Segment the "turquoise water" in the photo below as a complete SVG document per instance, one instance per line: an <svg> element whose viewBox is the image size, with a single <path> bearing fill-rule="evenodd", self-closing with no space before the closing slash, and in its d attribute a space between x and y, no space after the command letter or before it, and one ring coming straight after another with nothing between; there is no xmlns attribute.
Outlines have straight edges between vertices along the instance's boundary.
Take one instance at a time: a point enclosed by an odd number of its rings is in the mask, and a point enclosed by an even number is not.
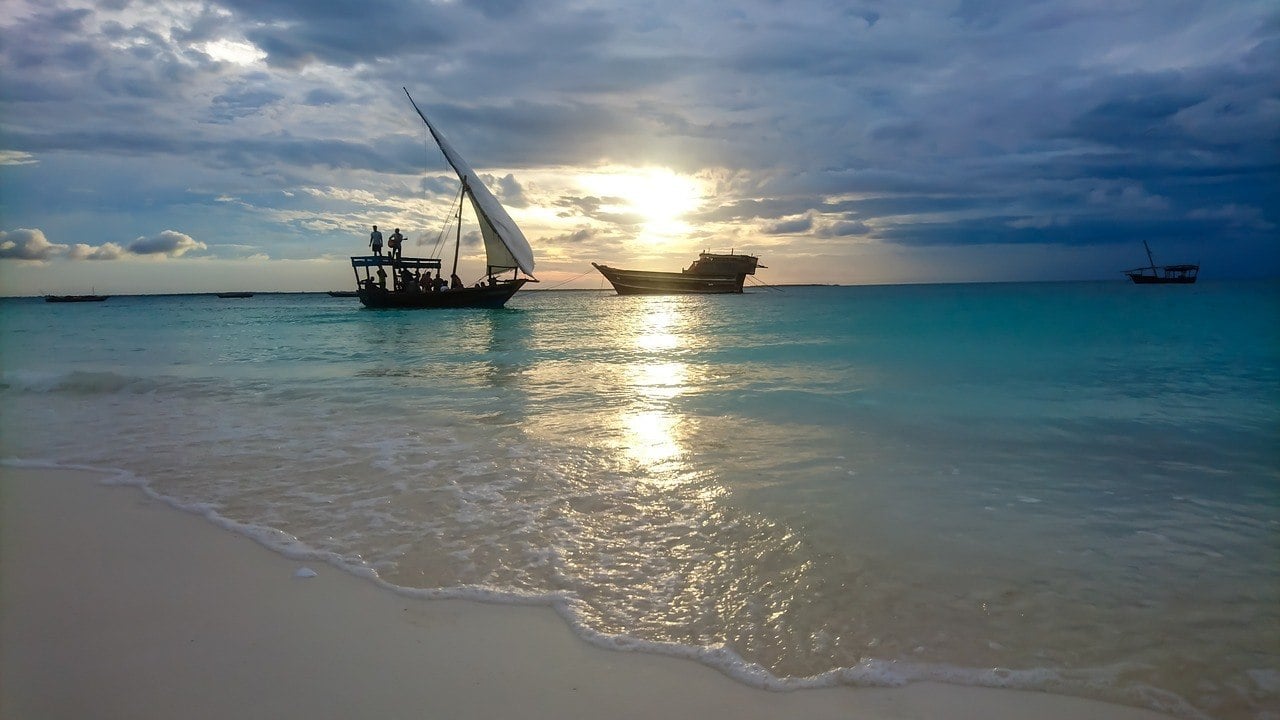
<svg viewBox="0 0 1280 720"><path fill-rule="evenodd" d="M1203 282L1191 288L1141 287L1115 283L788 288L729 297L622 297L596 292L522 292L502 311L374 312L326 295L115 297L103 304L57 305L31 300L0 300L0 453L8 460L112 468L161 495L298 557L321 558L411 593L552 603L587 640L697 658L758 686L892 685L919 679L1063 692L1164 710L1186 717L1278 717L1280 697L1280 284Z"/></svg>

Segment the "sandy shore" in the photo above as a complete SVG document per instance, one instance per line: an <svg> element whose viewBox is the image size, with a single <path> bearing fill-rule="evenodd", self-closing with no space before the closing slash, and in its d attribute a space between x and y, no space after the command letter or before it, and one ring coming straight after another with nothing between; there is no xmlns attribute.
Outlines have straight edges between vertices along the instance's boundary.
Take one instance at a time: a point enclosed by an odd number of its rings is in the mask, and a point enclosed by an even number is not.
<svg viewBox="0 0 1280 720"><path fill-rule="evenodd" d="M52 720L62 718L678 718L821 718L1076 719L1133 720L1165 717L1151 712L1047 694L922 684L892 689L839 688L783 693L755 690L691 661L595 648L577 639L551 609L405 598L327 566L309 565L320 574L307 580L293 575L302 565L195 516L154 501L137 488L103 486L89 473L0 467L0 715L9 720Z"/></svg>

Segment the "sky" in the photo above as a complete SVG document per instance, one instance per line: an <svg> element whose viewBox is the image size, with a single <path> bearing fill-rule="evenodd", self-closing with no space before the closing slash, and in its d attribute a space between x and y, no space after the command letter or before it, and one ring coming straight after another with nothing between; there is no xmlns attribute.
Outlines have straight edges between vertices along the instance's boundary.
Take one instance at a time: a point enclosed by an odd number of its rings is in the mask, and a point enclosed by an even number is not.
<svg viewBox="0 0 1280 720"><path fill-rule="evenodd" d="M1202 262L1202 279L1280 276L1280 5L1273 0L779 0L600 2L589 0L152 0L6 0L0 7L0 295L96 292L320 291L355 287L348 256L366 253L371 224L407 235L406 255L453 256L444 234L459 183L402 91L405 87L517 221L534 250L539 288L607 288L590 262L636 269L677 270L705 249L759 255L762 282L851 284L1112 279L1145 262L1144 239L1160 263ZM484 271L480 242L470 213L464 214L460 275L469 283Z"/></svg>

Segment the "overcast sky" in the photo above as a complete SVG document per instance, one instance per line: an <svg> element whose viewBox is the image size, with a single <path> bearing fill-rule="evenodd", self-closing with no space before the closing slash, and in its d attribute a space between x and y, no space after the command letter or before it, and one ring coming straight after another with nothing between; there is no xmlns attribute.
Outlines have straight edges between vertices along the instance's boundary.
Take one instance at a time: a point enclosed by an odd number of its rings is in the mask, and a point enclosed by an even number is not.
<svg viewBox="0 0 1280 720"><path fill-rule="evenodd" d="M4 0L0 13L0 294L335 289L353 285L347 256L367 251L369 226L399 227L410 239L406 254L431 254L445 223L458 183L401 90L403 85L502 201L534 247L540 286L600 287L592 262L642 269L678 270L703 249L749 251L762 257L764 282L878 283L1122 278L1118 271L1145 263L1144 238L1162 263L1203 261L1203 278L1280 275L1280 5L1274 0L699 1L597 2L590 0L218 0L212 2ZM461 274L469 282L482 272L478 240L467 232Z"/></svg>

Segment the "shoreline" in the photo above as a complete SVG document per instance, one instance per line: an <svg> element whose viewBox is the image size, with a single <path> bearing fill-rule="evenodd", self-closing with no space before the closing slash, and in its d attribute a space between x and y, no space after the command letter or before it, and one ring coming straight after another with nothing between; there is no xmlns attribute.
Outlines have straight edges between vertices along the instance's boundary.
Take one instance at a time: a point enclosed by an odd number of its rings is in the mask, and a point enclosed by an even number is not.
<svg viewBox="0 0 1280 720"><path fill-rule="evenodd" d="M1151 720L1170 717L1153 711L1040 692L919 683L897 688L830 687L781 692L753 688L693 660L601 648L579 638L551 607L407 597L328 565L311 563L315 578L294 575L304 565L192 513L174 509L135 486L103 484L94 471L0 466L0 678L0 718L288 717L615 718L804 718L924 719L1100 718L1104 720Z"/></svg>

